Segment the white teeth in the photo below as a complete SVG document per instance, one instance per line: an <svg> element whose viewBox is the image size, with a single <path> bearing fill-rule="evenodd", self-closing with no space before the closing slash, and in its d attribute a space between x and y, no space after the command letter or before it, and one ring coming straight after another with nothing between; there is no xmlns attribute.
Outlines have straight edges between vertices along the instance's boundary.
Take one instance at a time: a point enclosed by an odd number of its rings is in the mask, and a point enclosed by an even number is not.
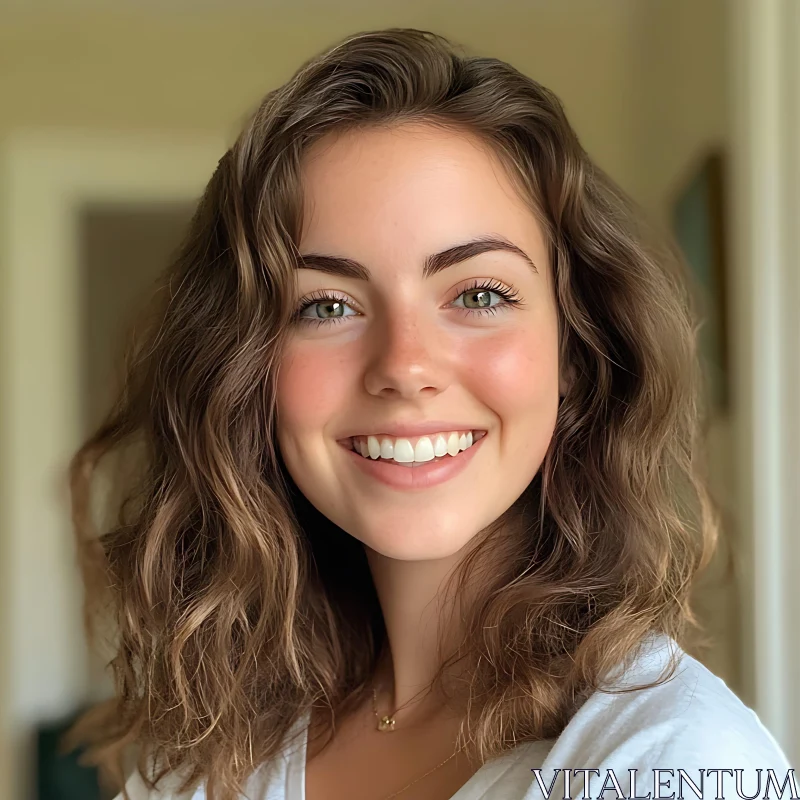
<svg viewBox="0 0 800 800"><path fill-rule="evenodd" d="M414 449L408 439L400 438L395 443L393 459L398 462L405 463L413 462L415 459Z"/></svg>
<svg viewBox="0 0 800 800"><path fill-rule="evenodd" d="M454 432L449 435L447 442L447 450L449 455L453 456L457 455L460 449L460 444L459 435Z"/></svg>
<svg viewBox="0 0 800 800"><path fill-rule="evenodd" d="M407 438L394 439L390 437L380 438L374 435L353 437L352 448L364 458L392 460L403 464L424 463L447 455L454 456L470 447L486 433L480 432L474 437L472 430L463 433L455 432L442 433L419 437L416 441L416 445L412 445L411 440Z"/></svg>
<svg viewBox="0 0 800 800"><path fill-rule="evenodd" d="M414 450L414 461L421 462L431 461L435 457L433 445L430 438L426 436L419 439Z"/></svg>
<svg viewBox="0 0 800 800"><path fill-rule="evenodd" d="M378 459L381 455L381 446L376 437L370 435L367 440L368 446L368 450L369 456L373 459Z"/></svg>

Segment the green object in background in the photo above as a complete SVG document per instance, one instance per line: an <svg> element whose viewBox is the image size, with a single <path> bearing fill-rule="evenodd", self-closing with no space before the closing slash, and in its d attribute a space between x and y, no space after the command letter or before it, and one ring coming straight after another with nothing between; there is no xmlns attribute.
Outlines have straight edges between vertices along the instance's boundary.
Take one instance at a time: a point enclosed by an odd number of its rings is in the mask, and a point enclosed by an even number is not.
<svg viewBox="0 0 800 800"><path fill-rule="evenodd" d="M725 159L721 151L713 150L703 156L696 165L675 201L672 211L673 231L692 271L704 319L699 332L700 353L709 381L708 387L713 408L724 413L729 407L728 301L727 296L726 210L726 171Z"/></svg>
<svg viewBox="0 0 800 800"><path fill-rule="evenodd" d="M37 737L37 800L103 800L103 795L99 787L97 769L80 765L78 761L82 751L78 749L65 754L60 747L61 739L75 719L69 719L40 728Z"/></svg>

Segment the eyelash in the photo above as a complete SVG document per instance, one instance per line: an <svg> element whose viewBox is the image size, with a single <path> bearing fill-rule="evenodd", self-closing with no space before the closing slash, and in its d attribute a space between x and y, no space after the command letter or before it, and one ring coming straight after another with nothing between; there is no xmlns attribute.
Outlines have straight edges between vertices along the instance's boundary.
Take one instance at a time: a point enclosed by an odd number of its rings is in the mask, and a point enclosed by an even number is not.
<svg viewBox="0 0 800 800"><path fill-rule="evenodd" d="M482 291L489 291L501 297L504 301L497 305L478 309L462 308L468 315L479 314L495 314L500 310L506 310L517 305L521 305L523 301L515 287L507 287L495 280L485 281L476 280L473 284L461 290L453 302L463 295L471 292ZM306 309L315 304L326 301L334 301L349 304L348 298L333 291L318 291L312 293L304 298L294 317L295 321L299 324L325 325L344 321L348 317L314 318L300 316Z"/></svg>

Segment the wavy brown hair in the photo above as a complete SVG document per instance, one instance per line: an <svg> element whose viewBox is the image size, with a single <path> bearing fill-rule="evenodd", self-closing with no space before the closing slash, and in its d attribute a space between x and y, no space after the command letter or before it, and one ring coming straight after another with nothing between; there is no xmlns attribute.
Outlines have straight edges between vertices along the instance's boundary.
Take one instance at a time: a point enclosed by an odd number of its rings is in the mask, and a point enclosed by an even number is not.
<svg viewBox="0 0 800 800"><path fill-rule="evenodd" d="M365 698L386 635L362 545L310 506L288 475L275 442L275 388L284 338L291 329L302 215L300 171L304 153L319 137L357 127L422 122L481 137L503 161L549 240L560 321L560 356L573 375L544 462L522 497L481 539L461 565L455 589L479 574L462 642L441 666L465 665L457 696L466 701L462 736L481 762L522 741L556 736L610 668L630 660L650 632L664 632L679 642L694 619L689 606L690 585L713 551L718 520L699 463L704 385L696 354L696 330L685 271L673 245L657 246L630 199L589 159L553 93L500 60L467 56L439 36L410 28L356 34L305 65L286 84L268 94L213 173L180 249L130 341L118 398L107 418L76 454L71 465L73 516L88 588L88 616L111 634L116 697L87 715L77 730L92 744L91 759L121 771L120 755L129 743L141 745L139 768L150 780L173 770L192 786L205 778L209 799L231 800L255 768L275 755L298 716L316 706L337 718ZM114 522L97 530L90 513L92 476L104 455L137 469L116 472L112 487Z"/></svg>

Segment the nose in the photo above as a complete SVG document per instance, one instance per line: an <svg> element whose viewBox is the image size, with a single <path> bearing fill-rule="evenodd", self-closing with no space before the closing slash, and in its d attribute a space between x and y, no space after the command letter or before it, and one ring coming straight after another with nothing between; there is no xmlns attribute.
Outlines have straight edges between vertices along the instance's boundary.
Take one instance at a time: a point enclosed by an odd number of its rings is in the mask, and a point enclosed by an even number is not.
<svg viewBox="0 0 800 800"><path fill-rule="evenodd" d="M443 391L449 383L450 377L446 357L446 346L442 332L436 330L435 324L421 319L415 315L387 314L379 330L374 330L373 351L364 376L365 388L372 396L412 400L427 396L433 397Z"/></svg>

